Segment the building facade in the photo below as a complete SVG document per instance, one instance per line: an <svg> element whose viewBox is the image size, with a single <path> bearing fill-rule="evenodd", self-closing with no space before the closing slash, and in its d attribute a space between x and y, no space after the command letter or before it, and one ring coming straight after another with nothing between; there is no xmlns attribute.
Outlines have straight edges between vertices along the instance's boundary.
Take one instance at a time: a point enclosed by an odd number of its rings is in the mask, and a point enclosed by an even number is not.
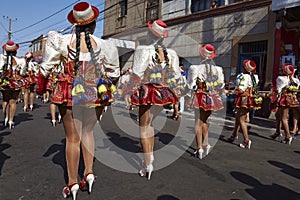
<svg viewBox="0 0 300 200"><path fill-rule="evenodd" d="M226 81L229 82L233 81L238 73L242 72L242 63L244 59L251 59L255 61L257 65L257 72L261 79L260 90L270 88L273 74L274 56L276 13L272 11L272 0L246 0L242 1L230 0L217 0L218 7L211 8L212 0L142 0L138 1L126 0L122 1L108 0L105 5L104 30L104 38L117 38L126 41L134 42L136 46L140 44L146 34L147 24L148 20L163 19L168 25L170 34L166 42L177 52L182 63L187 67L192 64L196 64L200 62L199 51L200 44L210 43L215 46L217 53L215 60L217 64L223 67ZM131 65L132 55L134 49L127 49L121 45L121 59L122 67L127 67Z"/></svg>
<svg viewBox="0 0 300 200"><path fill-rule="evenodd" d="M34 56L35 61L40 62L38 63L42 62L43 57L44 49L46 42L46 37L43 35L42 35L38 37L32 41L30 46L29 49L30 47L30 52L34 53L33 54L33 58Z"/></svg>

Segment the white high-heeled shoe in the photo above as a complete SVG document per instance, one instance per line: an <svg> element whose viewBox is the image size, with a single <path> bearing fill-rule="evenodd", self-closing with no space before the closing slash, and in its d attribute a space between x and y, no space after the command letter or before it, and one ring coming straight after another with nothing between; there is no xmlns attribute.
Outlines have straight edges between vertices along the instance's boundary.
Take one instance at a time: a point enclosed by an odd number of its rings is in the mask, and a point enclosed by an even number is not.
<svg viewBox="0 0 300 200"><path fill-rule="evenodd" d="M89 173L85 175L84 175L83 179L80 183L80 189L83 190L84 190L87 184L88 187L88 192L91 193L93 184L95 181L95 177L93 173Z"/></svg>
<svg viewBox="0 0 300 200"><path fill-rule="evenodd" d="M143 169L142 169L137 173L142 177L147 176L147 179L150 180L151 176L152 173L154 168L152 163L146 166L145 167L145 162L143 159L142 164L144 166ZM154 156L153 159L154 161Z"/></svg>
<svg viewBox="0 0 300 200"><path fill-rule="evenodd" d="M30 105L30 111L33 111L33 105Z"/></svg>
<svg viewBox="0 0 300 200"><path fill-rule="evenodd" d="M147 166L146 165L147 179L150 180L152 172L153 172L153 165L151 164Z"/></svg>
<svg viewBox="0 0 300 200"><path fill-rule="evenodd" d="M76 200L76 196L79 189L79 187L78 183L73 183L75 184L68 185L63 188L63 192L62 193L64 198L66 198L70 196L72 193L73 200Z"/></svg>
<svg viewBox="0 0 300 200"><path fill-rule="evenodd" d="M205 155L207 156L209 154L211 147L211 145L209 143L205 148Z"/></svg>
<svg viewBox="0 0 300 200"><path fill-rule="evenodd" d="M293 138L290 136L288 139L287 137L282 140L281 142L289 145L291 144Z"/></svg>
<svg viewBox="0 0 300 200"><path fill-rule="evenodd" d="M7 127L8 122L8 118L5 118L4 122L4 126Z"/></svg>
<svg viewBox="0 0 300 200"><path fill-rule="evenodd" d="M58 123L61 123L61 115L59 113L58 118Z"/></svg>
<svg viewBox="0 0 300 200"><path fill-rule="evenodd" d="M204 150L202 149L196 149L196 152L195 150L194 155L200 159L204 158L203 157Z"/></svg>
<svg viewBox="0 0 300 200"><path fill-rule="evenodd" d="M51 120L51 123L54 128L56 125L56 120Z"/></svg>
<svg viewBox="0 0 300 200"><path fill-rule="evenodd" d="M247 141L249 142L244 142L240 144L241 149L242 148L246 148L250 149L251 147L252 141L250 140Z"/></svg>
<svg viewBox="0 0 300 200"><path fill-rule="evenodd" d="M9 129L13 129L15 126L14 127L14 122L12 121L8 121L8 123Z"/></svg>

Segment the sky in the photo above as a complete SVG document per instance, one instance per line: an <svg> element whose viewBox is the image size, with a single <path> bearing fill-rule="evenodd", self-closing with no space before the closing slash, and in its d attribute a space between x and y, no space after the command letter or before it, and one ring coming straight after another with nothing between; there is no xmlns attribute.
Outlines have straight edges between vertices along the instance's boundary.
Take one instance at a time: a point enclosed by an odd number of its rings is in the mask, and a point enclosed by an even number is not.
<svg viewBox="0 0 300 200"><path fill-rule="evenodd" d="M78 0L26 0L28 1L20 0L10 0L6 1L1 1L0 12L0 42L1 48L8 40L9 22L11 18L11 40L20 45L20 47L17 52L17 56L24 56L29 50L30 41L35 39L42 35L47 35L49 31L53 30L55 31L59 31L71 26L71 25L67 19L68 14L76 3L81 2ZM94 35L101 37L103 33L102 29L103 23L103 19L104 13L102 12L104 8L104 0L87 0L85 1L96 7L99 9L100 13L99 17L98 17L96 29Z"/></svg>

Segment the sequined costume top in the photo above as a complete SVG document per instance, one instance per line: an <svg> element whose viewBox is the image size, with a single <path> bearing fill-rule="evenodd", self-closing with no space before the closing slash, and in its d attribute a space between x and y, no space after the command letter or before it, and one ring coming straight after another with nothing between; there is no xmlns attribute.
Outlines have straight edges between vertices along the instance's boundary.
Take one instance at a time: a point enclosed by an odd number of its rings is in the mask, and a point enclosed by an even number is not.
<svg viewBox="0 0 300 200"><path fill-rule="evenodd" d="M9 88L20 89L25 86L25 83L23 79L22 81L22 75L23 77L26 73L26 63L24 58L20 58L15 56L6 56L2 54L0 54L0 64L1 84L1 89Z"/></svg>
<svg viewBox="0 0 300 200"><path fill-rule="evenodd" d="M43 62L40 67L40 71L43 76L47 77L52 72L52 68L56 65L60 64L61 62L65 62L74 61L75 55L76 50L71 48L69 45L76 39L75 35L69 34L63 35L54 31L50 31L48 35L47 42L45 46L45 52L43 58ZM97 44L96 50L94 48L96 64L102 74L105 72L108 77L119 77L120 73L119 64L119 60L117 49L112 42L100 39L94 35L90 35ZM86 62L91 62L91 56L89 52L85 53L80 52L79 61ZM65 67L65 73L71 73L73 76L76 73L72 67L73 66ZM83 65L81 65L79 70L80 70L86 73L87 69L83 69ZM95 75L89 75L94 76Z"/></svg>
<svg viewBox="0 0 300 200"><path fill-rule="evenodd" d="M113 101L113 92L115 92L115 87L112 83L111 78L118 78L120 74L118 52L116 46L110 41L100 39L93 35L90 35L91 39L95 41L96 45L93 50L93 59L90 52L85 53L81 52L79 54L79 66L76 66L75 60L76 54L76 50L69 46L76 40L76 36L71 34L63 35L53 31L49 32L47 41L45 47L43 62L40 66L40 73L45 77L49 77L55 67L63 64L63 72L60 72L55 78L56 84L53 93L52 102L59 104L63 103L67 103L68 107L77 104L92 106L96 106L107 105Z"/></svg>
<svg viewBox="0 0 300 200"><path fill-rule="evenodd" d="M134 55L134 59L132 71L136 75L141 79L141 84L150 83L157 84L169 87L173 84L176 84L177 80L181 75L177 53L171 49L166 49L168 59L168 63L166 63L166 60L161 62L157 59L157 52L154 45L144 46L143 45L136 48Z"/></svg>
<svg viewBox="0 0 300 200"><path fill-rule="evenodd" d="M235 94L237 95L237 99L235 103L235 105L237 108L241 107L245 108L249 108L260 109L263 99L259 93L258 92L258 86L259 80L258 75L254 74L247 74L241 73L237 76L236 83Z"/></svg>
<svg viewBox="0 0 300 200"><path fill-rule="evenodd" d="M192 97L188 103L192 107L197 108L201 108L206 111L212 110L213 111L219 110L223 108L222 97L224 90L224 76L222 67L213 64L205 63L198 65L191 65L189 69L188 74L187 83L188 87L194 91Z"/></svg>
<svg viewBox="0 0 300 200"><path fill-rule="evenodd" d="M137 105L163 105L174 104L178 102L178 97L180 94L176 92L179 85L179 79L181 76L179 65L178 57L175 51L161 46L163 50L165 60L161 61L159 58L158 44L146 46L139 46L135 51L134 56L134 60L132 70L132 75L130 79L128 86L133 93L131 100L131 103Z"/></svg>
<svg viewBox="0 0 300 200"><path fill-rule="evenodd" d="M297 107L299 106L299 102L297 98L297 92L299 91L299 87L300 83L299 79L294 77L288 76L278 76L276 80L276 88L278 92L277 101L277 106L286 107Z"/></svg>

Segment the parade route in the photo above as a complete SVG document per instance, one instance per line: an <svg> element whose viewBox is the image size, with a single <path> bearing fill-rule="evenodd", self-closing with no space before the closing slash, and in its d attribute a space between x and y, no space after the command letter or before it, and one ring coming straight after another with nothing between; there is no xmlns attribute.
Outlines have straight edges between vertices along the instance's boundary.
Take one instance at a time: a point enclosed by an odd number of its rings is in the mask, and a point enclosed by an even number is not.
<svg viewBox="0 0 300 200"><path fill-rule="evenodd" d="M181 138L181 143L175 141L173 149L182 149L183 153L178 159L166 166L154 171L150 181L143 177L139 177L137 173L126 172L107 166L108 160L120 157L120 169L123 161L139 163L138 156L125 157L117 150L120 149L135 153L141 152L139 139L131 134L126 134L118 126L124 118L133 118L131 123L138 124L135 120L136 110L129 112L125 110L124 106L121 102L117 102L104 113L100 126L103 133L95 135L97 142L96 151L97 156L94 163L94 172L97 177L92 193L78 192L77 200L115 200L120 199L143 200L212 200L216 199L220 200L239 199L243 200L254 199L276 199L293 200L300 199L300 144L299 137L294 139L291 145L282 144L277 140L272 140L268 137L275 132L275 121L270 119L254 118L249 127L249 136L253 143L251 149L242 149L237 145L243 141L241 132L238 140L232 144L225 141L230 136L233 129L234 121L230 116L225 118L222 130L214 147L207 157L201 160L193 156L195 140L189 146L185 139ZM43 104L36 98L33 112L23 112L22 105L18 105L15 121L15 128L11 130L1 127L0 136L0 200L57 200L62 199L62 189L66 183L65 158L64 154L65 144L65 137L62 123L52 128L50 121L49 104ZM178 135L174 135L170 133L185 134L176 132L179 123L193 123L193 117L191 113L184 112L181 121L176 121L166 118L163 112L160 117L165 118L168 125L155 135L155 149L158 150L178 139ZM159 167L160 151L155 151L157 165L154 160L154 167ZM102 155L97 152L111 152L114 156ZM194 138L192 126L189 133L190 138ZM129 125L128 129L134 132L136 128ZM213 119L211 123L218 123L218 119ZM113 115L116 113L124 113L121 115ZM172 156L173 151L166 155ZM133 165L133 168L138 168L138 165Z"/></svg>

